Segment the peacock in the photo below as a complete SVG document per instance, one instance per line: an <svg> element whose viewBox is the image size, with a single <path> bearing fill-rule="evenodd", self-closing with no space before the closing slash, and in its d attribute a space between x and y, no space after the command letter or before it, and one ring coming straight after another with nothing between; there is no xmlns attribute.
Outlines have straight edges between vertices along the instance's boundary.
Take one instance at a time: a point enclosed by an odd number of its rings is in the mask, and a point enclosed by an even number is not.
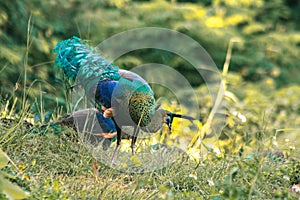
<svg viewBox="0 0 300 200"><path fill-rule="evenodd" d="M135 128L132 134L131 149L133 155L135 152L135 145L140 128L144 131L153 133L158 131L165 122L171 130L172 121L174 117L179 117L194 120L194 118L173 113L158 108L155 102L154 94L148 83L139 75L130 71L120 69L102 56L99 53L96 49L89 45L87 41L81 39L78 37L74 36L58 43L54 49L56 56L54 66L61 68L69 81L76 81L75 85L79 85L84 88L87 99L91 100L97 110L97 119L101 125L108 128L106 131L112 134L116 132L116 146L112 158L112 162L114 161L122 139L122 126L132 126Z"/></svg>

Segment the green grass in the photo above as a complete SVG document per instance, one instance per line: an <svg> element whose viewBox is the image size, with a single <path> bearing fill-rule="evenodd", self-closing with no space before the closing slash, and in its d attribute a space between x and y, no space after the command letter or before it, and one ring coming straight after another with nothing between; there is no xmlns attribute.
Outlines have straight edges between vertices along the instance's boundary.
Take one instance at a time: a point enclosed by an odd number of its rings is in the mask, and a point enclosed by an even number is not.
<svg viewBox="0 0 300 200"><path fill-rule="evenodd" d="M230 46L223 72L226 82L226 91L232 91L241 101L228 100L226 126L216 139L223 138L211 149L206 149L205 155L201 153L198 145L192 150L199 150L200 160L181 158L171 165L145 173L123 173L96 161L92 154L78 138L72 129L61 129L58 134L53 130L46 131L40 127L32 128L25 120L32 119L34 114L38 114L41 119L36 125L44 123L43 119L46 113L42 104L43 100L41 94L38 102L36 99L36 113L31 110L26 98L29 92L26 88L26 81L24 81L24 89L23 100L10 105L3 101L0 105L0 110L3 118L11 118L11 121L0 121L0 148L10 156L10 163L2 170L11 176L7 176L13 183L31 194L30 199L170 199L299 199L299 193L292 191L292 184L300 182L300 165L297 135L294 137L296 141L290 141L296 148L289 148L287 143L281 144L285 137L283 133L291 131L293 136L300 129L287 128L296 126L300 119L298 102L300 87L292 87L278 91L271 85L265 86L266 91L257 89L260 84L265 85L264 82L252 84L241 82L239 75L227 74L232 46ZM202 132L208 131L212 121L208 120L202 129L196 133L189 131L191 135L198 135L197 139L202 137ZM237 116L232 115L233 111L240 111L247 116L247 124L241 123ZM208 107L206 102L201 102L201 113L207 113ZM15 112L15 104L21 105L22 112ZM216 110L212 109L208 119L213 119ZM201 87L198 94L206 101L207 92L201 95ZM24 68L24 80L26 80L26 67L27 63L25 59ZM174 134L178 136L183 135L180 130L176 130ZM220 153L213 152L215 147L219 149ZM6 199L4 195L0 195L0 199ZM27 40L27 52L30 45ZM60 114L61 110L56 112L56 116ZM286 120L287 116L294 120ZM203 144L210 141L202 140ZM272 96L267 98L265 94ZM241 151L245 146L245 152ZM282 101L284 97L286 101Z"/></svg>
<svg viewBox="0 0 300 200"><path fill-rule="evenodd" d="M32 129L24 129L24 124L14 121L9 126L0 125L0 139L4 136L7 129L16 126L9 139L1 147L9 156L12 161L5 169L6 172L18 176L13 181L31 194L30 199L270 199L274 198L283 199L296 199L300 196L291 191L291 182L295 179L299 180L299 173L300 163L292 159L282 158L266 153L259 152L241 156L237 153L227 153L222 157L218 157L213 154L197 162L192 160L180 159L172 165L149 173L134 174L122 173L96 162L92 155L76 137L73 130L64 128L62 134L56 135L51 130L46 134L34 134Z"/></svg>

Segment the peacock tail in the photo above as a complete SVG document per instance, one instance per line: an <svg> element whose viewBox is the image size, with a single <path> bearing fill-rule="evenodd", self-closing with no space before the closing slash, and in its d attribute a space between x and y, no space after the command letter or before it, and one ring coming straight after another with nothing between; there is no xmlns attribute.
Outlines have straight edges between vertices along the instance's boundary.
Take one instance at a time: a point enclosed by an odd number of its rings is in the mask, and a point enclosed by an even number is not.
<svg viewBox="0 0 300 200"><path fill-rule="evenodd" d="M119 80L120 76L118 72L119 68L111 63L103 57L99 55L97 51L86 43L86 42L75 36L72 37L72 38L59 42L56 46L53 51L57 53L54 66L64 69L63 70L69 80L77 80L80 85L84 86L86 91L90 91L97 82L107 79L112 80Z"/></svg>

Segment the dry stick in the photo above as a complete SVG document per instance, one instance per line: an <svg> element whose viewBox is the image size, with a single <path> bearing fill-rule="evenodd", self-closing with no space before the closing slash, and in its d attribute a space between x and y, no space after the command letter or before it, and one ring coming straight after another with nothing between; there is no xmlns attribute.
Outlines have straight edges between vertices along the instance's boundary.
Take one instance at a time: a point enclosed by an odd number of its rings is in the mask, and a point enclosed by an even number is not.
<svg viewBox="0 0 300 200"><path fill-rule="evenodd" d="M233 45L234 43L239 42L241 41L237 40L239 39L234 38L230 39L227 51L225 63L224 62L222 74L223 76L220 84L220 88L218 92L216 100L212 109L208 117L208 119L201 129L201 130L192 140L189 146L190 147L196 146L197 147L201 145L202 144L202 140L201 136L205 136L211 129L212 122L215 115L218 109L222 102L226 89L226 77L228 73L229 66L232 53Z"/></svg>
<svg viewBox="0 0 300 200"><path fill-rule="evenodd" d="M29 53L30 42L31 28L31 19L32 15L30 15L28 20L27 27L27 32L26 49L24 61L24 79L23 92L23 96L22 107L24 110L25 106L26 99L27 93L26 95L27 74L28 59Z"/></svg>
<svg viewBox="0 0 300 200"><path fill-rule="evenodd" d="M142 114L137 125L137 127L139 127L143 116L145 111L146 106L145 108L144 106L142 113ZM139 128L136 128L134 133L133 137L136 137L137 140L138 131L139 133Z"/></svg>

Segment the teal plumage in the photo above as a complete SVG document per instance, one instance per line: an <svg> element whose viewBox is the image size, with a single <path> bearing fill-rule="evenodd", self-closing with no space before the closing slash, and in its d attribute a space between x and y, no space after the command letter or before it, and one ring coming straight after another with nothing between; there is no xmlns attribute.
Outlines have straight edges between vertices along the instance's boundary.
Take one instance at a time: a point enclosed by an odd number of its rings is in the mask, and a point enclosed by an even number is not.
<svg viewBox="0 0 300 200"><path fill-rule="evenodd" d="M98 54L96 50L87 44L86 42L75 36L72 37L72 38L59 42L56 46L53 51L57 53L54 65L57 67L62 68L68 79L74 80L76 79L79 84L85 87L86 92L90 92L94 85L99 81L107 79L112 80L119 80L120 76L118 72L119 68L108 61Z"/></svg>
<svg viewBox="0 0 300 200"><path fill-rule="evenodd" d="M134 126L134 133L132 133L132 144L131 142L132 153L134 153L135 142L140 128L148 132L155 132L161 128L164 122L164 117L169 116L175 117L165 110L155 110L155 101L153 91L145 80L138 75L132 72L124 70L121 70L99 54L96 49L90 46L84 41L77 37L73 37L58 43L54 50L56 54L55 65L63 70L69 80L76 81L76 84L80 84L84 88L88 98L94 98L96 105L101 105L97 107L113 108L114 111L111 119L114 122L117 133L117 143L113 158L113 160L120 145L122 136L121 131L121 126ZM107 121L98 118L98 120L108 126ZM172 119L170 119L168 124L171 128ZM110 125L109 127L114 127Z"/></svg>
<svg viewBox="0 0 300 200"><path fill-rule="evenodd" d="M123 125L130 121L136 123L128 125L136 125L143 127L149 124L155 111L155 102L154 95L150 87L146 81L136 74L125 70L121 70L99 54L96 49L87 44L85 41L77 37L73 36L72 38L59 42L53 51L56 53L55 66L62 68L64 72L69 80L76 80L76 84L81 84L84 88L88 98L95 98L96 104L112 106L111 104L119 108L116 110L118 119L118 124ZM117 84L113 83L117 80ZM127 112L123 111L127 108ZM106 87L103 85L109 85Z"/></svg>
<svg viewBox="0 0 300 200"><path fill-rule="evenodd" d="M73 37L57 44L54 51L56 53L55 66L61 67L69 80L74 80L83 87L88 98L95 98L95 102L103 107L113 107L114 111L112 119L116 127L117 133L117 144L112 159L112 163L119 148L122 136L122 132L121 127L125 125L130 125L135 126L131 145L133 155L139 127L147 127L155 113L155 104L154 95L150 87L146 81L136 74L125 70L119 70L119 68L103 58L95 49L91 47L84 41L77 37ZM155 123L155 128L162 126L163 120L163 116L159 116L160 120L160 126Z"/></svg>

